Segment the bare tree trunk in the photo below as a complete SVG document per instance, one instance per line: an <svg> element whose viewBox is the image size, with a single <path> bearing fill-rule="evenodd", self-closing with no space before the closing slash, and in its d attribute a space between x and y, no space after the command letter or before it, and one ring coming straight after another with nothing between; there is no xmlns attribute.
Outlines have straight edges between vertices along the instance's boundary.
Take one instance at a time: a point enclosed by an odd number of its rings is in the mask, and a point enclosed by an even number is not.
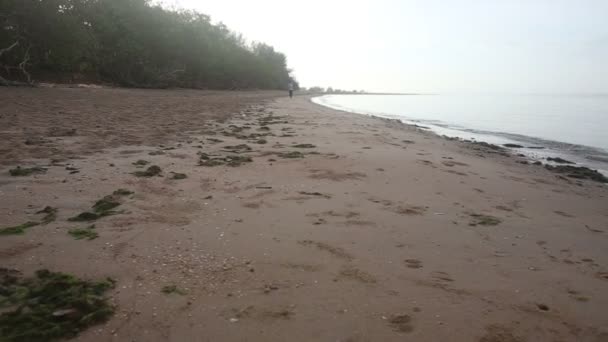
<svg viewBox="0 0 608 342"><path fill-rule="evenodd" d="M26 51L24 57L23 61L19 64L19 68L27 78L27 83L30 85L32 85L31 75L29 73L26 69L28 63L30 58L29 49L30 51L31 46L29 46Z"/></svg>

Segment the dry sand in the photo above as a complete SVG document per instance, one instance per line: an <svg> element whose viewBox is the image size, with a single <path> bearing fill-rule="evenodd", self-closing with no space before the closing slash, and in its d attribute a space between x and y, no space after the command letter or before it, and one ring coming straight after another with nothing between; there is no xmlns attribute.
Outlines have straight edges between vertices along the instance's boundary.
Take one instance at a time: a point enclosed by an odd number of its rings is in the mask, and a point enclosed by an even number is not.
<svg viewBox="0 0 608 342"><path fill-rule="evenodd" d="M541 167L518 164L518 159L470 144L443 139L420 129L386 120L335 111L315 105L306 97L276 98L277 93L254 93L96 89L4 89L0 90L0 227L41 219L34 213L49 205L58 208L57 221L29 229L24 235L0 236L0 265L30 274L41 267L93 279L111 277L118 283L111 296L117 311L113 318L78 335L77 341L441 341L517 342L528 341L608 341L608 187L594 182L565 180ZM96 220L97 240L75 240L66 231L86 225L66 221L120 187L134 191L119 208L123 212ZM235 155L252 157L253 162L236 166L197 166L201 152L216 158ZM17 166L47 166L47 172L27 177L9 177L8 170ZM163 170L160 176L140 179L131 173L156 164ZM162 287L175 284L184 294L161 292ZM248 144L250 151L242 146L236 155L225 146ZM293 151L304 153L303 158L283 158ZM138 159L151 162L141 169L132 164ZM172 172L187 174L187 179L174 181ZM296 144L313 144L313 148L295 148Z"/></svg>

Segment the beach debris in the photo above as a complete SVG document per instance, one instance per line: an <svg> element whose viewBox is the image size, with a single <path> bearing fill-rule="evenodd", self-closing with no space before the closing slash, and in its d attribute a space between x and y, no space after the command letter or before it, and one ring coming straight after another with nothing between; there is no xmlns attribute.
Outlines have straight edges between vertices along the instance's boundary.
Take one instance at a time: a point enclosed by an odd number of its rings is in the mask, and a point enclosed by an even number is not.
<svg viewBox="0 0 608 342"><path fill-rule="evenodd" d="M45 225L50 223L56 220L58 210L59 209L48 206L45 207L45 208L35 213L38 214L47 214L42 218L41 223Z"/></svg>
<svg viewBox="0 0 608 342"><path fill-rule="evenodd" d="M396 315L391 315L388 319L388 321L390 325L395 331L404 333L408 333L414 330L413 329L413 328L410 323L411 323L411 318L409 315L405 314L394 314Z"/></svg>
<svg viewBox="0 0 608 342"><path fill-rule="evenodd" d="M198 166L202 166L211 167L223 165L227 165L233 167L241 166L242 164L252 162L252 158L247 156L226 156L212 157L205 153L199 153L200 158Z"/></svg>
<svg viewBox="0 0 608 342"><path fill-rule="evenodd" d="M7 235L19 235L24 234L26 230L32 227L39 225L41 223L30 221L27 222L20 225L2 228L0 228L0 236Z"/></svg>
<svg viewBox="0 0 608 342"><path fill-rule="evenodd" d="M470 215L472 218L472 222L469 223L470 226L475 226L479 225L486 226L495 226L501 223L503 221L502 220L494 216L481 214L471 213Z"/></svg>
<svg viewBox="0 0 608 342"><path fill-rule="evenodd" d="M238 144L240 145L229 146L225 146L224 149L230 152L237 153L243 153L252 151L252 148L246 144Z"/></svg>
<svg viewBox="0 0 608 342"><path fill-rule="evenodd" d="M11 169L9 170L9 174L12 176L16 177L23 176L29 176L33 174L37 174L46 173L47 169L45 168L36 166L28 168L23 168L19 166L15 167L17 168Z"/></svg>
<svg viewBox="0 0 608 342"><path fill-rule="evenodd" d="M300 191L299 194L309 196L315 196L322 197L328 199L332 198L331 197L331 195L324 194L319 192L312 192Z"/></svg>
<svg viewBox="0 0 608 342"><path fill-rule="evenodd" d="M134 165L140 167L142 167L149 164L151 162L144 160L140 160L142 159L138 160L137 161L132 163Z"/></svg>
<svg viewBox="0 0 608 342"><path fill-rule="evenodd" d="M73 222L81 222L94 221L101 218L105 216L111 215L114 212L108 211L110 212L103 212L98 214L96 213L87 212L83 212L79 214L76 216L69 218L68 221Z"/></svg>
<svg viewBox="0 0 608 342"><path fill-rule="evenodd" d="M187 293L183 290L179 288L175 285L168 285L162 287L161 292L167 294L173 294L173 293L181 295L186 295Z"/></svg>
<svg viewBox="0 0 608 342"><path fill-rule="evenodd" d="M559 165L555 166L551 165L545 165L545 168L553 172L561 174L566 174L566 176L570 178L581 179L587 179L602 183L608 183L608 178L601 173L595 170L585 167L580 166L580 167L568 165Z"/></svg>
<svg viewBox="0 0 608 342"><path fill-rule="evenodd" d="M268 141L264 139L260 139L255 142L258 144L266 144L267 142Z"/></svg>
<svg viewBox="0 0 608 342"><path fill-rule="evenodd" d="M172 175L171 179L178 180L182 180L187 178L187 175L183 173L180 173L172 172L173 176Z"/></svg>
<svg viewBox="0 0 608 342"><path fill-rule="evenodd" d="M505 147L512 148L523 148L524 146L516 144L511 143L507 143L502 145Z"/></svg>
<svg viewBox="0 0 608 342"><path fill-rule="evenodd" d="M597 233L603 233L604 231L602 230L593 228L588 225L584 225L586 226L584 227L592 232Z"/></svg>
<svg viewBox="0 0 608 342"><path fill-rule="evenodd" d="M549 311L549 307L547 305L540 303L538 303L536 304L539 310L544 311Z"/></svg>
<svg viewBox="0 0 608 342"><path fill-rule="evenodd" d="M281 119L285 117L279 116L269 115L270 116L263 117L258 119L258 123L262 126L270 125L275 124L285 124L289 122Z"/></svg>
<svg viewBox="0 0 608 342"><path fill-rule="evenodd" d="M420 260L416 259L405 259L405 263L408 268L416 269L423 268L422 263Z"/></svg>
<svg viewBox="0 0 608 342"><path fill-rule="evenodd" d="M113 195L118 196L127 196L133 194L134 192L129 190L120 188L120 189L115 190L113 193Z"/></svg>
<svg viewBox="0 0 608 342"><path fill-rule="evenodd" d="M293 148L316 148L316 146L312 144L304 143L302 144L300 144L292 145Z"/></svg>
<svg viewBox="0 0 608 342"><path fill-rule="evenodd" d="M65 170L70 171L69 174L75 174L80 172L81 171L77 168L72 166L69 166L65 167Z"/></svg>
<svg viewBox="0 0 608 342"><path fill-rule="evenodd" d="M162 172L161 168L155 165L153 165L149 167L144 171L137 171L133 173L135 176L140 177L147 177L145 178L153 177L158 175Z"/></svg>
<svg viewBox="0 0 608 342"><path fill-rule="evenodd" d="M551 158L553 157L548 157L547 160L555 163L566 164L575 164L575 163L564 159L559 157Z"/></svg>
<svg viewBox="0 0 608 342"><path fill-rule="evenodd" d="M281 158L289 159L304 158L304 154L298 151L291 151L289 152L281 152L277 153L277 156Z"/></svg>
<svg viewBox="0 0 608 342"><path fill-rule="evenodd" d="M0 268L0 286L2 293L0 304L3 308L0 315L0 335L3 341L48 341L73 337L90 326L106 321L114 313L114 309L109 303L105 293L115 287L115 281L110 278L102 281L85 281L69 274L57 273L46 270L37 270L34 277L24 278L19 271Z"/></svg>
<svg viewBox="0 0 608 342"><path fill-rule="evenodd" d="M98 234L94 229L95 229L95 225L91 225L85 228L81 228L69 229L68 234L72 236L76 239L79 240L83 239L90 240L96 239L99 235Z"/></svg>
<svg viewBox="0 0 608 342"><path fill-rule="evenodd" d="M166 154L165 152L161 150L156 150L158 151L153 151L148 153L148 155L153 156L161 155L165 155Z"/></svg>

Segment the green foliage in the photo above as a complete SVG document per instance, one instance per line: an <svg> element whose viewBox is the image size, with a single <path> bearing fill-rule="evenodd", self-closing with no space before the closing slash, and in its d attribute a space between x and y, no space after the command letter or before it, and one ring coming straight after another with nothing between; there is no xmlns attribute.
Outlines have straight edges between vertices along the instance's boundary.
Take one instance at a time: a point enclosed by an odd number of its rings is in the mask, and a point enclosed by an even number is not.
<svg viewBox="0 0 608 342"><path fill-rule="evenodd" d="M114 311L104 294L110 289L114 287L114 281L110 279L98 282L85 281L67 274L51 272L47 270L40 270L36 272L36 276L31 278L23 278L17 271L0 268L0 340L9 342L24 341L50 341L74 336L79 332L92 325L106 321Z"/></svg>
<svg viewBox="0 0 608 342"><path fill-rule="evenodd" d="M125 189L119 189L114 191L112 195L105 196L101 199L95 202L93 206L92 205L93 212L83 212L75 216L68 219L68 221L75 222L85 222L94 221L103 217L119 213L121 212L111 211L122 204L118 199L122 196L126 196L134 193L130 191ZM142 172L148 172L146 171L139 171Z"/></svg>
<svg viewBox="0 0 608 342"><path fill-rule="evenodd" d="M48 206L47 206L42 210L38 211L37 214L44 214L46 215L42 218L41 223L46 225L56 220L57 216L58 209Z"/></svg>
<svg viewBox="0 0 608 342"><path fill-rule="evenodd" d="M27 176L38 173L45 173L47 169L40 167L22 168L19 166L15 167L17 168L11 169L9 170L9 174L12 176L16 177L21 176Z"/></svg>
<svg viewBox="0 0 608 342"><path fill-rule="evenodd" d="M245 88L284 89L291 80L297 86L297 82L290 77L285 56L264 43L247 44L241 36L231 31L223 24L213 24L209 16L193 11L165 9L147 0L20 0L16 1L0 1L0 13L8 15L0 17L0 50L16 42L20 44L0 58L0 66L17 66L28 53L30 57L27 66L35 79L66 79L66 74L74 81L106 81L126 86L149 87L184 87L226 89ZM0 75L9 78L19 77L7 71L0 71Z"/></svg>
<svg viewBox="0 0 608 342"><path fill-rule="evenodd" d="M69 230L68 233L76 239L79 240L84 239L91 240L95 239L99 236L97 232L94 231L95 225L92 225L85 228L78 228Z"/></svg>
<svg viewBox="0 0 608 342"><path fill-rule="evenodd" d="M5 235L20 235L22 234L29 228L39 225L39 223L37 222L26 222L26 223L16 226L8 227L4 228L0 228L0 236Z"/></svg>

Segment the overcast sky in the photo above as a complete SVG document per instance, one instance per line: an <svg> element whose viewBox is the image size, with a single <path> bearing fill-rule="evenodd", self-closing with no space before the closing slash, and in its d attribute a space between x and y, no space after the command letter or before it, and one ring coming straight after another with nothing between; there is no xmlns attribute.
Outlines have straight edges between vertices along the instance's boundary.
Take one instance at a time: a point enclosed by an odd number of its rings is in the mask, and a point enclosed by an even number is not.
<svg viewBox="0 0 608 342"><path fill-rule="evenodd" d="M210 15L214 22L221 21L250 40L266 42L287 55L288 63L303 86L330 86L346 89L363 89L371 91L420 92L503 92L526 93L608 93L608 0L313 0L299 1L277 0L164 0L184 8L194 9Z"/></svg>

